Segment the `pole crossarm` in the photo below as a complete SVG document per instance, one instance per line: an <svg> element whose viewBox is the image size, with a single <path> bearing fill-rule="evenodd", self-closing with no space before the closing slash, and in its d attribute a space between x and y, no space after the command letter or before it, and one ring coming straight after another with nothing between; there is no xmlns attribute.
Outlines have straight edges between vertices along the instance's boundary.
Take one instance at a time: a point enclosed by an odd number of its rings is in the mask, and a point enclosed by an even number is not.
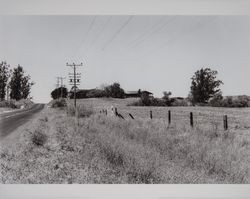
<svg viewBox="0 0 250 199"><path fill-rule="evenodd" d="M74 85L74 106L76 111L76 86L79 85L80 85L80 83L81 73L76 73L76 67L83 66L83 63L77 64L76 64L73 62L72 64L66 63L66 66L68 66L72 67L74 72L73 73L69 73L70 80L71 79L73 79L73 82L70 82L71 85Z"/></svg>

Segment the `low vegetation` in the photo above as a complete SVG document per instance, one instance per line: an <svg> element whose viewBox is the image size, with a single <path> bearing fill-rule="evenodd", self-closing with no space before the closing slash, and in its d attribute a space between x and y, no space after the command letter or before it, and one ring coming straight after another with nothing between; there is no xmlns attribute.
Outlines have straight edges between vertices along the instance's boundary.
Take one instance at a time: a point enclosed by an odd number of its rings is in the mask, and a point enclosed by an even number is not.
<svg viewBox="0 0 250 199"><path fill-rule="evenodd" d="M60 108L68 106L67 105L67 103L65 99L63 98L59 98L61 99L52 100L50 103L51 107L54 108Z"/></svg>
<svg viewBox="0 0 250 199"><path fill-rule="evenodd" d="M152 109L155 116L153 120L149 119L147 115L149 111L148 107L126 107L127 100L107 99L98 99L82 100L79 110L84 117L75 118L71 103L66 110L58 109L46 109L33 127L29 127L22 137L15 152L8 148L2 149L0 154L1 170L1 183L135 183L249 183L250 179L249 128L248 122L249 116L249 109L243 111L202 107L193 107L195 122L194 128L190 127L185 115L190 111L187 107L171 107L174 119L169 127L164 116L166 110L162 107L156 107ZM116 104L118 111L125 116L128 111L135 116L135 120L126 116L124 120L101 113L97 110ZM217 117L224 113L228 113L230 122L228 131L224 131ZM91 114L87 114L86 108L91 110ZM232 118L236 111L237 118Z"/></svg>
<svg viewBox="0 0 250 199"><path fill-rule="evenodd" d="M216 95L214 98L210 99L212 100L208 103L208 105L216 107L228 107L233 108L237 107L241 108L246 107L250 107L250 97L245 95L240 95L242 96L233 96L235 97L228 96L223 98L222 96L217 97Z"/></svg>
<svg viewBox="0 0 250 199"><path fill-rule="evenodd" d="M23 100L18 100L17 102L17 100L1 101L0 102L0 108L4 108L19 109L22 107L26 108L29 107L34 104L31 100L27 99L21 99Z"/></svg>
<svg viewBox="0 0 250 199"><path fill-rule="evenodd" d="M93 107L89 106L90 107L87 107L83 104L77 104L77 108L76 109L73 103L69 103L67 107L67 114L70 116L77 116L79 118L84 117L88 117L92 115L93 113Z"/></svg>

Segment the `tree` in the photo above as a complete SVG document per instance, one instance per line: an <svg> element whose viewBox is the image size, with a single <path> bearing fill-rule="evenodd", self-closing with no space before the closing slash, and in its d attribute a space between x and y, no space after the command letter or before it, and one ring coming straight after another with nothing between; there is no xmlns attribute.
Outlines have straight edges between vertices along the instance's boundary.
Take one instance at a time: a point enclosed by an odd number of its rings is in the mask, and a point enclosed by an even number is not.
<svg viewBox="0 0 250 199"><path fill-rule="evenodd" d="M24 76L22 80L21 81L22 97L23 99L27 99L31 91L31 88L34 84L34 82L30 82L30 78L31 79L29 75L28 76Z"/></svg>
<svg viewBox="0 0 250 199"><path fill-rule="evenodd" d="M115 82L116 83L111 84L113 85L107 86L106 86L104 90L106 94L107 97L120 98L124 98L125 93L123 89L120 86L120 84Z"/></svg>
<svg viewBox="0 0 250 199"><path fill-rule="evenodd" d="M141 95L141 99L140 100L143 106L150 106L151 105L151 101L150 97L147 93L143 92Z"/></svg>
<svg viewBox="0 0 250 199"><path fill-rule="evenodd" d="M171 91L168 92L166 91L163 92L163 97L162 98L167 106L171 106L172 101L170 97L172 95Z"/></svg>
<svg viewBox="0 0 250 199"><path fill-rule="evenodd" d="M191 93L190 91L192 101L194 104L197 103L207 103L209 99L213 97L216 94L220 92L219 86L224 83L220 80L216 80L218 72L209 68L204 68L206 69L201 68L200 70L196 71L192 78L190 79L192 80L191 85Z"/></svg>
<svg viewBox="0 0 250 199"><path fill-rule="evenodd" d="M31 89L31 88L34 84L35 83L30 81L30 77L29 75L25 75L25 73L23 69L24 68L19 65L17 67L13 69L11 76L11 79L9 84L10 86L11 91L10 94L11 99L19 100L22 99L27 99L28 95L29 96Z"/></svg>
<svg viewBox="0 0 250 199"><path fill-rule="evenodd" d="M60 87L55 89L51 92L51 96L53 99L57 99L61 97L63 98L67 98L68 92L67 88L63 87Z"/></svg>
<svg viewBox="0 0 250 199"><path fill-rule="evenodd" d="M3 101L5 99L7 86L8 81L9 77L10 69L9 70L10 66L5 62L1 62L0 65L0 100Z"/></svg>
<svg viewBox="0 0 250 199"><path fill-rule="evenodd" d="M219 92L217 93L210 99L209 104L212 106L218 107L221 106L223 98L222 94L223 93Z"/></svg>

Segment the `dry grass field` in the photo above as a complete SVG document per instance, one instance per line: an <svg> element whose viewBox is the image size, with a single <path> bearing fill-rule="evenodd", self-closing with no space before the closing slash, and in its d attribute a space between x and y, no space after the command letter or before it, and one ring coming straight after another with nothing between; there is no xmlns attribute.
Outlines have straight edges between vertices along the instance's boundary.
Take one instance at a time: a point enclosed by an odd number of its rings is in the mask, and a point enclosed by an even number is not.
<svg viewBox="0 0 250 199"><path fill-rule="evenodd" d="M15 147L2 147L0 155L1 171L1 183L8 183L237 183L250 183L250 108L239 109L202 107L137 107L127 106L133 99L85 99L78 101L81 118L75 119L72 115L72 108L70 103L67 110L49 108L44 110L36 120L22 131ZM112 116L107 116L99 111L103 109L110 109L111 106L117 107L119 113L123 115L125 120ZM228 114L229 130L223 131L223 114ZM194 129L189 126L189 114L191 110L194 115ZM167 115L169 109L172 113L172 122L168 127ZM148 118L150 109L153 113L153 119ZM129 112L134 116L134 120L129 117Z"/></svg>

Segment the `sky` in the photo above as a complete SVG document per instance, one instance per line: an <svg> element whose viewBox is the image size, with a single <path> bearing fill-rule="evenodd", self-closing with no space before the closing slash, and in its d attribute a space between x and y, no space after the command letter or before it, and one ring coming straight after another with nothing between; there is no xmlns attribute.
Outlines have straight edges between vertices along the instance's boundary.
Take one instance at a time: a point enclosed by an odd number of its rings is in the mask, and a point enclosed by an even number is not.
<svg viewBox="0 0 250 199"><path fill-rule="evenodd" d="M70 89L68 82L68 73L73 71L66 63L83 63L83 66L77 68L77 72L81 73L81 83L80 88L89 89L98 87L103 84L110 84L118 81L126 92L140 89L152 92L155 97L161 97L163 91L171 91L173 96L179 96L186 97L190 91L191 77L199 68L208 67L218 71L218 78L225 83L220 87L224 95L250 95L250 80L249 76L250 72L250 16L176 16L172 15L158 16L118 16L99 16L50 16L0 16L0 61L6 61L12 68L20 64L35 83L31 94L36 102L48 103L51 99L50 93L56 87L56 76L66 77L64 84Z"/></svg>

